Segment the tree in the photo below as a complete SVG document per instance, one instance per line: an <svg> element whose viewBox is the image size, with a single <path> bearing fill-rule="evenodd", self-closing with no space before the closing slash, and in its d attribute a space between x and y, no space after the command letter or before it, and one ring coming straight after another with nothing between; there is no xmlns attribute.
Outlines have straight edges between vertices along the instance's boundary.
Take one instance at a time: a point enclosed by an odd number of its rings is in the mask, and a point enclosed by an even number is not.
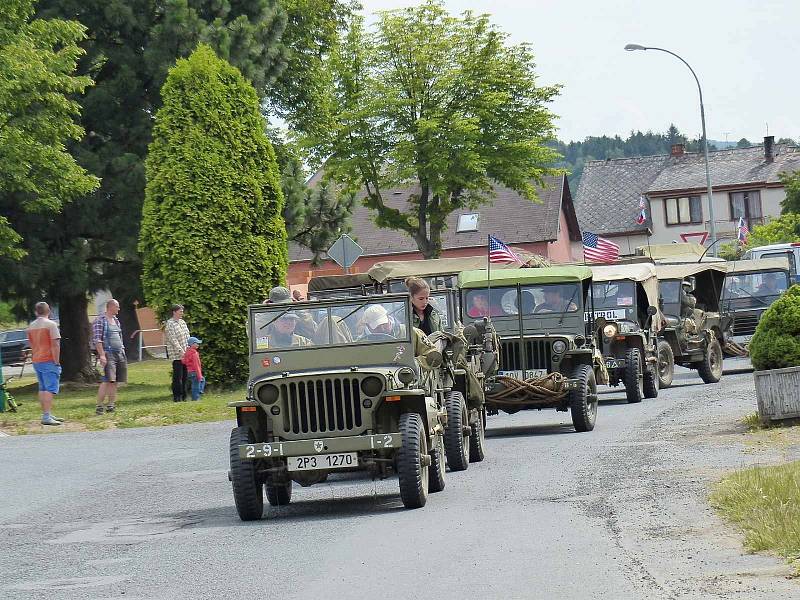
<svg viewBox="0 0 800 600"><path fill-rule="evenodd" d="M742 138L737 142L736 147L741 149L744 148L748 148L752 146L751 142L745 138Z"/></svg>
<svg viewBox="0 0 800 600"><path fill-rule="evenodd" d="M147 183L140 242L144 262L143 283L149 304L164 314L177 296L186 300L192 331L205 341L204 359L209 381L226 383L244 380L247 370L247 339L244 321L248 305L266 298L271 287L284 280L287 266L285 227L281 214L283 206L278 169L274 153L266 135L256 91L237 69L217 57L210 47L202 44L189 58L177 61L162 89L163 105L157 115L146 164Z"/></svg>
<svg viewBox="0 0 800 600"><path fill-rule="evenodd" d="M466 13L460 18L449 16L440 1L430 0L421 6L381 13L374 34L367 33L358 19L330 61L333 83L327 123L308 140L320 157L326 157L326 177L343 184L347 191L364 190L364 204L372 210L377 226L405 231L412 237L425 257L439 256L447 215L456 210L491 202L493 182L499 182L532 199L536 197L534 183L542 184L544 176L561 172L550 166L559 156L543 143L554 136L553 116L546 106L558 93L558 86L537 87L532 53L526 45L508 45L508 36L489 23L488 17ZM405 206L392 205L385 191L395 186L408 187L412 181L419 187Z"/></svg>
<svg viewBox="0 0 800 600"><path fill-rule="evenodd" d="M76 122L80 115L80 106L72 97L82 93L92 83L89 77L75 75L78 60L83 53L78 45L85 37L85 28L75 21L53 20L29 21L34 11L34 0L5 0L0 6L0 190L0 258L21 259L25 253L16 221L22 213L58 213L66 202L92 191L100 182L80 167L64 147L67 141L81 139L84 131Z"/></svg>
<svg viewBox="0 0 800 600"><path fill-rule="evenodd" d="M800 170L792 173L782 173L778 176L785 187L785 199L781 202L782 212L785 215L791 213L800 213Z"/></svg>
<svg viewBox="0 0 800 600"><path fill-rule="evenodd" d="M69 204L55 220L26 216L24 238L36 238L35 248L13 272L0 271L7 296L27 300L58 297L64 347L63 378L69 380L92 376L86 323L87 294L109 286L121 303L121 321L127 338L138 326L133 301L143 299L140 278L142 265L137 249L145 184L144 163L156 111L160 106L160 87L175 59L187 56L203 40L241 70L264 98L286 81L303 82L284 87L279 105L289 110L292 92L313 85L306 73L290 70L305 63L293 61L292 53L304 51L303 42L311 40L318 50L334 42L323 38L331 32L322 26L327 17L320 12L309 22L299 18L289 23L283 0L166 0L158 3L147 0L39 0L37 18L65 17L79 20L89 31L83 46L86 52L79 66L79 73L92 76L96 83L80 100L85 136L70 149L80 165L103 179L100 190ZM326 4L338 13L343 3L332 0ZM281 40L291 34L291 48ZM318 8L323 9L326 2L319 0Z"/></svg>
<svg viewBox="0 0 800 600"><path fill-rule="evenodd" d="M333 186L324 182L312 189L306 183L306 174L296 146L285 141L274 131L267 132L275 150L281 174L281 183L284 200L283 216L286 226L288 240L296 243L310 250L313 254L312 263L316 264L322 261L322 256L340 235L350 230L348 221L355 202L355 194L339 191Z"/></svg>
<svg viewBox="0 0 800 600"><path fill-rule="evenodd" d="M771 220L767 224L755 226L748 239L748 248L780 243L800 242L800 214L796 213L786 213L781 216Z"/></svg>

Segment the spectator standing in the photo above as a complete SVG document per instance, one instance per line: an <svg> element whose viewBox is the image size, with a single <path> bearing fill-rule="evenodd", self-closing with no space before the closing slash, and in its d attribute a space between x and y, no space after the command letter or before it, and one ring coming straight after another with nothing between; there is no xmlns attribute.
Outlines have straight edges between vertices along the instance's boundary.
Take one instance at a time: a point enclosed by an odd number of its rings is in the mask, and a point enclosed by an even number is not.
<svg viewBox="0 0 800 600"><path fill-rule="evenodd" d="M27 335L31 349L33 366L37 376L38 384L38 396L42 411L41 425L57 426L62 424L62 420L51 413L54 395L58 394L61 371L60 360L60 333L57 324L49 318L50 314L50 306L45 302L40 302L35 305L35 313L37 317L29 326L27 330Z"/></svg>
<svg viewBox="0 0 800 600"><path fill-rule="evenodd" d="M111 298L106 304L106 312L95 319L92 326L93 334L92 341L96 350L103 373L97 399L96 414L101 416L104 412L111 413L115 411L118 383L127 383L127 363L120 322L117 316L119 312L119 302Z"/></svg>
<svg viewBox="0 0 800 600"><path fill-rule="evenodd" d="M187 325L183 319L184 307L180 304L176 304L172 306L172 315L165 325L165 338L168 358L172 360L172 393L174 402L186 401L188 380L187 368L182 360L188 348L187 341L191 336Z"/></svg>
<svg viewBox="0 0 800 600"><path fill-rule="evenodd" d="M191 383L191 399L195 401L199 400L200 395L204 393L205 385L206 381L202 373L202 366L198 348L202 341L198 338L193 336L188 338L187 343L188 347L182 359L184 365L188 372L188 378Z"/></svg>

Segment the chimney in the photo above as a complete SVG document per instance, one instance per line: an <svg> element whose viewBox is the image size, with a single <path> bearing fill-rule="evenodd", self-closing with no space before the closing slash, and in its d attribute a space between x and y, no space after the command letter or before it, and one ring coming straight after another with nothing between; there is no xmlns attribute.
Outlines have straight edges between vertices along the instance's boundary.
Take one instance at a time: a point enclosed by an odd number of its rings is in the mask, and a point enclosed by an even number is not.
<svg viewBox="0 0 800 600"><path fill-rule="evenodd" d="M674 157L681 156L685 154L685 144L672 144L670 155Z"/></svg>
<svg viewBox="0 0 800 600"><path fill-rule="evenodd" d="M764 136L764 149L765 159L767 163L772 163L775 157L774 150L774 136Z"/></svg>

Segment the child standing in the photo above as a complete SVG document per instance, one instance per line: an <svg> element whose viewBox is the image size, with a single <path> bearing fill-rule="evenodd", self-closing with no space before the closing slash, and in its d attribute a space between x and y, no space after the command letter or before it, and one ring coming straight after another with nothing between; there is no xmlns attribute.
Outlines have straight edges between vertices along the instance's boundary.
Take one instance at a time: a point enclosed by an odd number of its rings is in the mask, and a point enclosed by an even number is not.
<svg viewBox="0 0 800 600"><path fill-rule="evenodd" d="M195 401L199 400L200 395L204 393L206 381L202 374L202 370L201 361L198 348L202 341L196 337L192 336L187 339L187 349L181 361L185 364L191 384L191 399Z"/></svg>

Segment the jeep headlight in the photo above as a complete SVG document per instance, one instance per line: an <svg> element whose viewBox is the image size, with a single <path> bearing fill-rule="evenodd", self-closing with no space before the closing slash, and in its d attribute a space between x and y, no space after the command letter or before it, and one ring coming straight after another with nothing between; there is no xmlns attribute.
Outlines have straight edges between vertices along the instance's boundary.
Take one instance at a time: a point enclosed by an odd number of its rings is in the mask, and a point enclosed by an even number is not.
<svg viewBox="0 0 800 600"><path fill-rule="evenodd" d="M369 376L362 380L360 385L361 389L365 396L376 397L382 392L384 387L382 379L376 376Z"/></svg>
<svg viewBox="0 0 800 600"><path fill-rule="evenodd" d="M554 342L552 347L554 352L557 354L561 354L565 352L567 347L566 343L562 340L558 340Z"/></svg>
<svg viewBox="0 0 800 600"><path fill-rule="evenodd" d="M397 378L402 384L406 386L413 382L416 376L414 370L408 367L404 367L397 372Z"/></svg>
<svg viewBox="0 0 800 600"><path fill-rule="evenodd" d="M277 386L270 384L266 384L259 388L258 393L257 391L258 399L264 404L271 404L278 400L279 395L279 391Z"/></svg>
<svg viewBox="0 0 800 600"><path fill-rule="evenodd" d="M614 324L607 324L603 329L603 335L608 338L612 338L617 334L618 330L617 326Z"/></svg>

